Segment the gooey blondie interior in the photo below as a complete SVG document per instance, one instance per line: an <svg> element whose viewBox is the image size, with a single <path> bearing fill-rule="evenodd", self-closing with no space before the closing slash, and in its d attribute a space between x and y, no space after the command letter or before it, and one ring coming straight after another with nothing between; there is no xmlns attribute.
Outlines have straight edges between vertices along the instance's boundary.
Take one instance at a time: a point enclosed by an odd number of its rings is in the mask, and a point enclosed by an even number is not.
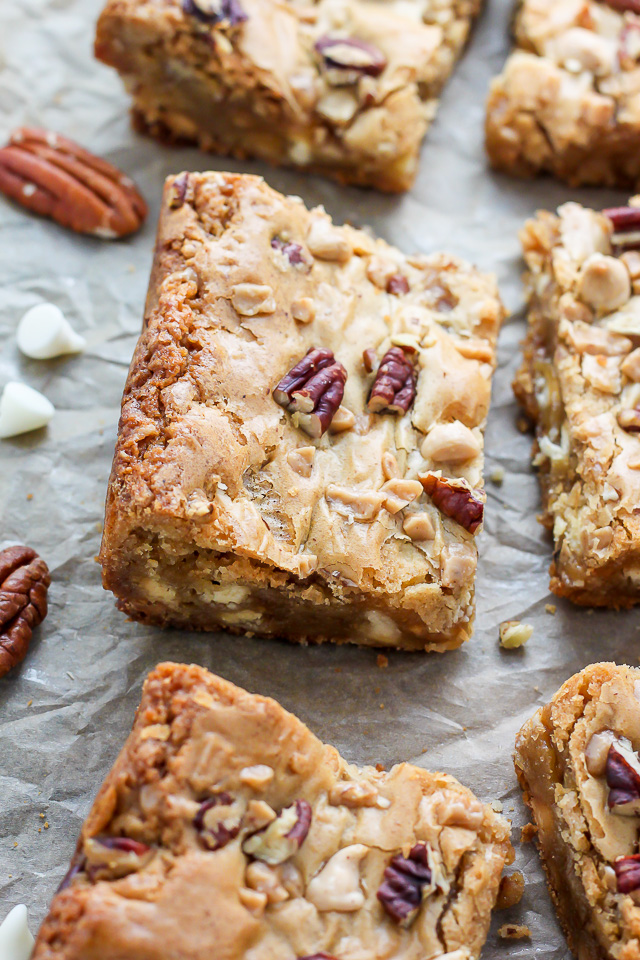
<svg viewBox="0 0 640 960"><path fill-rule="evenodd" d="M551 570L551 590L580 604L619 607L629 606L640 600L640 311L640 208L636 197L630 206L606 210L601 214L568 202L554 215L543 212L527 224L521 236L528 269L529 327L524 346L524 362L513 385L517 395L537 427L534 457L542 485L545 521L554 534L555 552Z"/></svg>
<svg viewBox="0 0 640 960"><path fill-rule="evenodd" d="M438 95L466 41L482 0L109 0L97 26L96 55L119 71L134 100L134 115L138 125L159 137L197 142L203 149L242 158L253 157L318 171L344 181L395 191L409 189L416 174L420 143L436 109Z"/></svg>
<svg viewBox="0 0 640 960"><path fill-rule="evenodd" d="M477 957L485 939L504 864L512 859L508 824L452 777L401 764L386 773L350 765L274 701L249 694L195 666L162 664L148 678L132 732L88 815L72 865L40 931L33 960L156 960L161 957L201 960L207 956L232 960L355 960L363 957L464 960Z"/></svg>
<svg viewBox="0 0 640 960"><path fill-rule="evenodd" d="M510 56L501 75L492 82L488 103L486 129L489 158L496 168L522 177L549 171L574 185L585 184L635 187L640 173L640 5L637 0L525 0L518 4L514 28L518 49Z"/></svg>
<svg viewBox="0 0 640 960"><path fill-rule="evenodd" d="M335 226L321 208L309 212L298 199L281 196L256 177L212 173L180 175L167 183L143 332L135 352L126 388L108 499L101 557L105 586L116 594L121 610L146 622L200 629L223 629L302 640L337 640L414 649L448 649L469 637L474 612L475 536L483 521L482 432L489 403L495 341L503 311L493 279L446 255L408 257L362 230Z"/></svg>
<svg viewBox="0 0 640 960"><path fill-rule="evenodd" d="M540 853L560 919L574 954L582 960L636 960L640 955L640 757L640 669L608 663L594 664L568 680L546 706L524 725L516 740L516 771L535 820Z"/></svg>

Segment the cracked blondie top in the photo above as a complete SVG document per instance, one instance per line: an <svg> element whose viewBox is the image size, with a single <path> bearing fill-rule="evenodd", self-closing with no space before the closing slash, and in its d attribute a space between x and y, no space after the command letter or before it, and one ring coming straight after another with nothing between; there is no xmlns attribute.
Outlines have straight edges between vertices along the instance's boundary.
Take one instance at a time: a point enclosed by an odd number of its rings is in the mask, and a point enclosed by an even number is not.
<svg viewBox="0 0 640 960"><path fill-rule="evenodd" d="M298 198L281 196L256 177L208 173L179 175L167 181L144 326L127 381L107 505L101 557L105 586L117 595L120 608L141 621L199 629L224 629L304 640L330 639L417 649L456 647L469 636L472 622L477 533L483 517L482 466L483 428L489 404L495 341L503 311L493 279L446 255L408 257L362 230L334 226L322 208L308 211Z"/></svg>
<svg viewBox="0 0 640 960"><path fill-rule="evenodd" d="M152 960L168 956L189 960L303 960L372 958L468 960L477 957L485 940L503 866L513 858L508 823L452 777L400 763L387 773L350 765L274 701L249 694L197 666L161 664L147 679L132 732L100 792L84 825L74 860L39 934L32 960Z"/></svg>
<svg viewBox="0 0 640 960"><path fill-rule="evenodd" d="M551 571L551 590L580 604L617 607L629 606L640 600L640 317L640 208L636 205L598 213L568 202L554 215L544 212L526 224L521 237L528 270L529 325L524 347L524 359L513 388L537 428L533 462L539 470L547 526L553 531L555 550Z"/></svg>
<svg viewBox="0 0 640 960"><path fill-rule="evenodd" d="M640 955L640 856L638 845L640 818L640 669L608 663L593 664L568 680L548 703L521 729L516 741L515 769L537 825L538 846L558 915L575 956L589 960L636 960Z"/></svg>
<svg viewBox="0 0 640 960"><path fill-rule="evenodd" d="M635 187L640 175L640 5L637 0L524 0L518 5L514 28L517 49L508 60L502 74L493 81L489 95L486 126L486 141L490 160L495 168L523 177L549 171L573 185L585 184Z"/></svg>
<svg viewBox="0 0 640 960"><path fill-rule="evenodd" d="M199 0L108 0L97 27L96 56L118 70L133 98L136 124L163 139L197 142L205 150L242 159L252 157L320 172L340 180L395 192L409 189L415 177L421 140L436 111L438 95L464 45L483 0Z"/></svg>

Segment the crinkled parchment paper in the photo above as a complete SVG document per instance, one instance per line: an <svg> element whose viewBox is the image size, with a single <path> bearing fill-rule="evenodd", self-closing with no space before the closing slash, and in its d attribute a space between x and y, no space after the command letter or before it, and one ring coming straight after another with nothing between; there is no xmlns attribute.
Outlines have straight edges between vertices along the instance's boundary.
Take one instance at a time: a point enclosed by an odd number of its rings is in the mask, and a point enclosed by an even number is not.
<svg viewBox="0 0 640 960"><path fill-rule="evenodd" d="M385 197L285 171L221 160L186 149L168 149L131 133L127 99L115 74L92 60L92 37L101 0L2 0L0 7L0 138L23 123L41 124L69 135L120 166L138 181L152 208L145 229L129 242L107 243L74 236L0 200L0 384L19 378L47 394L58 410L49 430L0 443L0 545L21 541L38 548L51 567L50 613L21 668L0 681L0 919L19 901L29 905L33 927L40 922L66 867L91 801L129 731L144 675L161 659L193 661L252 691L273 696L354 762L391 764L402 759L453 773L485 800L500 799L513 822L516 841L526 817L515 782L511 754L518 726L570 675L594 660L638 663L638 613L594 612L575 608L548 595L549 539L536 521L540 493L529 463L530 438L516 429L517 411L510 388L523 332L518 228L538 206L552 207L572 197L600 206L623 197L601 191L576 193L550 181L526 183L495 176L486 170L482 147L483 105L489 79L500 67L508 49L509 0L492 0L446 93L424 149L417 186L406 197ZM376 652L346 647L305 647L228 636L165 632L127 622L101 587L96 560L122 388L140 325L162 182L168 173L207 168L260 171L277 190L301 195L309 206L321 202L336 219L367 225L406 252L449 250L497 273L512 317L502 332L487 438L487 477L500 465L506 472L501 487L488 482L486 525L480 540L477 627L471 643L446 655L390 655L387 669L376 666ZM528 881L522 905L496 917L483 957L565 957L569 953L555 920L533 845L518 845L517 862ZM48 362L29 361L18 354L13 332L24 310L45 299L57 303L89 343L85 355ZM499 621L516 618L533 623L535 631L525 649L501 652L497 640ZM507 920L529 924L533 940L499 941L496 927ZM548 602L558 603L555 617L544 611Z"/></svg>

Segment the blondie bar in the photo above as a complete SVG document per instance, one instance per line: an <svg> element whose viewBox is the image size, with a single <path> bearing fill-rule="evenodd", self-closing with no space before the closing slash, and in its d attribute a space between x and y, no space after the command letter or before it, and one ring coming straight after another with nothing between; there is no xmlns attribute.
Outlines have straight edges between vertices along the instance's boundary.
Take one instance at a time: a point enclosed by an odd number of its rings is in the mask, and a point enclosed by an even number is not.
<svg viewBox="0 0 640 960"><path fill-rule="evenodd" d="M545 171L553 174L575 185L584 184L634 187L640 176L640 3L636 0L524 0L518 6L515 24L516 50L508 60L502 74L493 81L489 96L486 127L487 148L493 167L522 177Z"/></svg>
<svg viewBox="0 0 640 960"><path fill-rule="evenodd" d="M464 960L477 957L484 943L504 864L513 858L508 824L452 777L401 763L386 773L350 765L274 701L249 694L195 666L162 664L148 677L132 732L88 815L71 867L39 933L33 960L154 960L171 957L183 960L353 960L366 957L441 958Z"/></svg>
<svg viewBox="0 0 640 960"><path fill-rule="evenodd" d="M464 45L482 0L252 0L108 0L97 27L96 56L119 71L134 100L134 119L140 127L162 138L197 142L203 149L242 159L252 157L320 172L342 181L394 191L408 190L415 177L421 140L436 111L438 96Z"/></svg>
<svg viewBox="0 0 640 960"><path fill-rule="evenodd" d="M515 768L535 820L539 850L560 919L573 953L582 960L636 960L640 955L640 855L637 848L640 823L640 759L636 751L640 746L640 669L608 663L594 664L568 680L550 701L521 729L516 742Z"/></svg>
<svg viewBox="0 0 640 960"><path fill-rule="evenodd" d="M417 649L456 647L470 635L477 533L482 520L482 430L489 403L495 340L503 313L494 280L446 255L408 257L362 230L334 226L323 209L307 210L298 198L284 198L257 177L210 173L175 176L167 182L144 325L126 386L107 507L101 556L105 586L117 595L121 609L141 621L199 629L223 629L304 640L330 639Z"/></svg>
<svg viewBox="0 0 640 960"><path fill-rule="evenodd" d="M529 325L524 347L524 360L514 384L515 393L538 428L533 461L539 469L546 523L553 530L555 554L551 569L551 590L580 604L617 607L629 606L640 600L640 274L640 208L632 206L598 213L568 202L554 215L543 212L527 223L521 236L528 269Z"/></svg>

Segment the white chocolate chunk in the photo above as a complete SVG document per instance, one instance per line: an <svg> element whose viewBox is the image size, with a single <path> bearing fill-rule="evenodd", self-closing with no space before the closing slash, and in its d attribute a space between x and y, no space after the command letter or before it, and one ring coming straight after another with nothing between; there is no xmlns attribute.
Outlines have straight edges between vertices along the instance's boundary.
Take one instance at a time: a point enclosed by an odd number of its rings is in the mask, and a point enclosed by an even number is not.
<svg viewBox="0 0 640 960"><path fill-rule="evenodd" d="M360 885L360 877L359 864L369 851L364 844L353 844L340 850L330 858L322 869L310 882L307 888L307 899L313 903L319 911L328 911L351 912L359 909L364 905L365 897Z"/></svg>
<svg viewBox="0 0 640 960"><path fill-rule="evenodd" d="M28 913L25 905L17 905L10 912L0 927L0 957L4 960L29 960L35 941L28 927Z"/></svg>
<svg viewBox="0 0 640 960"><path fill-rule="evenodd" d="M12 437L41 428L47 425L53 417L55 409L48 399L40 393L27 385L17 382L8 382L5 387L0 402L0 439Z"/></svg>
<svg viewBox="0 0 640 960"><path fill-rule="evenodd" d="M33 359L43 360L80 352L86 347L86 340L74 331L62 312L56 305L49 303L42 303L28 310L21 319L16 332L18 347L23 354Z"/></svg>
<svg viewBox="0 0 640 960"><path fill-rule="evenodd" d="M605 730L596 733L590 738L585 751L585 763L590 776L599 777L604 775L606 767L606 762L610 747L616 738L612 730Z"/></svg>
<svg viewBox="0 0 640 960"><path fill-rule="evenodd" d="M430 431L421 446L421 453L425 459L441 462L457 463L466 461L478 455L480 451L480 443L472 431L460 421L456 420L450 423L436 425Z"/></svg>
<svg viewBox="0 0 640 960"><path fill-rule="evenodd" d="M631 282L628 269L619 259L594 252L584 263L578 285L578 294L583 301L596 309L605 313L615 310L628 301L631 295Z"/></svg>

